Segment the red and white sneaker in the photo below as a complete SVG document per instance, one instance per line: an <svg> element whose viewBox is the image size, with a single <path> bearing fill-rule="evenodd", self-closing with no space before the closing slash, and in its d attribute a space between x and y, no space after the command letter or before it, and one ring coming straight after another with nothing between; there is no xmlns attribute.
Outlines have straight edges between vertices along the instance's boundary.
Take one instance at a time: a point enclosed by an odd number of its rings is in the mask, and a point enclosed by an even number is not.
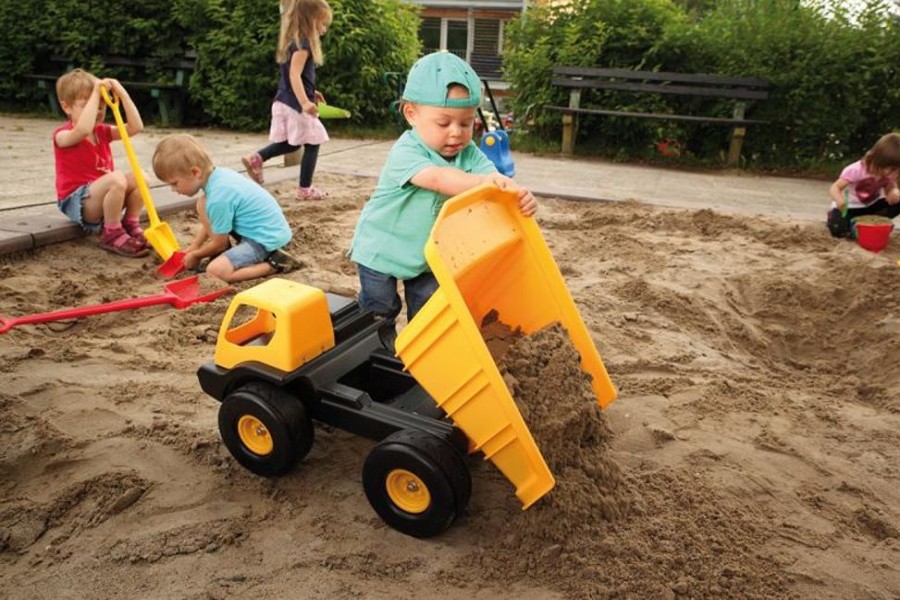
<svg viewBox="0 0 900 600"><path fill-rule="evenodd" d="M257 183L261 185L264 183L263 168L263 160L258 152L242 157L242 162L246 169L249 177Z"/></svg>

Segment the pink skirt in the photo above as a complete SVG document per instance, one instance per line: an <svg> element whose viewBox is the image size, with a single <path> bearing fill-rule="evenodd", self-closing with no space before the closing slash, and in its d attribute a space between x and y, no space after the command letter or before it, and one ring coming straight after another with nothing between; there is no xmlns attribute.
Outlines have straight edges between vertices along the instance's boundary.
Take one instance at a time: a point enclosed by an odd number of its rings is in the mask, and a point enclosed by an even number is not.
<svg viewBox="0 0 900 600"><path fill-rule="evenodd" d="M274 142L287 142L292 145L299 146L304 144L319 145L329 141L329 137L323 125L319 119L297 111L283 103L277 101L272 104L272 114L269 141Z"/></svg>

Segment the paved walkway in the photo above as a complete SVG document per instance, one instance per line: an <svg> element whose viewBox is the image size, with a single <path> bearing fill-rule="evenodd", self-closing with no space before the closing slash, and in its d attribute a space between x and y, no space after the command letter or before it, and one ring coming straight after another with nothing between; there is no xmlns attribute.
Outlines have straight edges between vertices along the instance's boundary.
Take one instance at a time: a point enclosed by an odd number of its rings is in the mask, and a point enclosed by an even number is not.
<svg viewBox="0 0 900 600"><path fill-rule="evenodd" d="M518 181L539 195L598 201L621 201L633 199L652 204L689 208L712 208L724 212L821 221L827 208L827 181L757 176L739 172L698 173L553 156L543 157L514 153ZM55 208L54 168L50 137L58 121L0 114L0 254L24 250L75 237L80 233ZM322 171L371 177L377 177L393 141L334 139L321 149L318 168ZM265 135L202 129L189 131L200 138L217 164L242 170L241 156L265 143ZM179 130L150 128L132 139L135 151L147 174L157 209L163 215L192 206L193 202L174 194L153 177L150 162L153 150L161 137ZM267 182L296 177L297 167L281 167L281 160L271 160L266 169ZM116 165L127 169L128 163L120 143L114 146Z"/></svg>

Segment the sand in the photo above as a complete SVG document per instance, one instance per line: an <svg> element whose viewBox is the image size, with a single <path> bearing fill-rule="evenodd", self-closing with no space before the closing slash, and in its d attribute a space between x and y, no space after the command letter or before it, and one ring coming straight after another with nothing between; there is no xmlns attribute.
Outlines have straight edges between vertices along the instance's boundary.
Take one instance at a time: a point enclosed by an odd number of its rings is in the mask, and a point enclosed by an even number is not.
<svg viewBox="0 0 900 600"><path fill-rule="evenodd" d="M509 484L491 464L472 456L473 493L467 513L437 539L415 540L384 526L365 501L359 471L373 442L319 426L314 447L295 472L278 479L261 479L238 466L220 442L216 424L218 404L197 387L196 368L212 357L216 332L228 298L187 308L155 307L45 325L24 325L0 336L0 591L7 598L224 598L248 595L267 598L726 598L897 598L900 592L900 373L891 367L900 347L900 253L895 243L879 256L829 236L824 226L652 207L639 204L583 204L542 198L539 223L620 395L603 413L592 402L560 332L518 340L508 350L506 376L558 481L556 490L523 513ZM0 257L0 314L14 316L158 293L163 286L152 257L133 261L105 253L87 238L19 256ZM295 231L292 251L305 265L286 277L338 293L353 294L359 285L344 251L373 180L323 174L319 179L334 194L324 203L297 204L288 183L273 187ZM186 213L168 221L185 241L197 221Z"/></svg>

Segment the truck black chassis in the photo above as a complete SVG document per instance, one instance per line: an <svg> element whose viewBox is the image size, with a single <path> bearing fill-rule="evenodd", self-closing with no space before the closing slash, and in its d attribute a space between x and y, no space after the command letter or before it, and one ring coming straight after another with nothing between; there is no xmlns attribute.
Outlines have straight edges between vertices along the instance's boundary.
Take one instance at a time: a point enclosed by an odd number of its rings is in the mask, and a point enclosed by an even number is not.
<svg viewBox="0 0 900 600"><path fill-rule="evenodd" d="M363 484L373 509L391 526L415 537L427 537L444 531L466 506L472 486L465 460L469 443L465 435L448 420L433 400L383 344L382 322L352 299L326 293L336 346L290 373L253 360L226 370L211 362L199 367L198 378L203 391L222 403L219 413L219 431L230 452L243 466L260 475L273 476L288 473L311 449L313 438L313 420L380 442L370 453L363 468ZM264 437L260 446L254 443L257 432ZM245 431L248 418L256 430ZM397 472L409 474L406 479L398 479ZM399 488L391 490L392 477ZM429 505L424 506L422 487Z"/></svg>

